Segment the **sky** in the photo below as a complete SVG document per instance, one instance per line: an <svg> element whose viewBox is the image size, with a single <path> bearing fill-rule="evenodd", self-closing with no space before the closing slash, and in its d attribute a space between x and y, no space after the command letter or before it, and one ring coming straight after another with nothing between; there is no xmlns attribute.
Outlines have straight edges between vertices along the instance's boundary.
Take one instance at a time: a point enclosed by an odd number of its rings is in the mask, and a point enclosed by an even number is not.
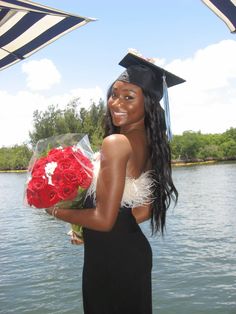
<svg viewBox="0 0 236 314"><path fill-rule="evenodd" d="M101 98L105 99L107 89L123 70L118 64L130 48L138 50L143 56L157 59L156 64L185 79L185 83L169 88L169 95L172 133L181 134L185 131L192 131L204 133L221 133L232 127L236 127L236 34L232 34L224 22L220 19L200 0L163 0L129 1L121 0L113 2L108 0L93 1L89 0L38 0L41 4L60 9L77 15L96 18L97 20L71 32L24 60L0 72L0 147L7 146L20 145L29 141L29 131L33 131L33 114L35 110L46 111L49 105L55 105L63 109L72 100L79 97L81 107L88 108L92 100L96 102Z"/></svg>

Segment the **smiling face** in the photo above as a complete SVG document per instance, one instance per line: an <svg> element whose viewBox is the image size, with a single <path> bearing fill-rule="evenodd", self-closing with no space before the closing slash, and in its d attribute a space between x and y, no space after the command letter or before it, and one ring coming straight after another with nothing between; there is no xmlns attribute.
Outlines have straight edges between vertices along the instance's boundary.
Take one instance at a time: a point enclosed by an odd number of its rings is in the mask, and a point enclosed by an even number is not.
<svg viewBox="0 0 236 314"><path fill-rule="evenodd" d="M129 83L121 81L116 81L113 86L111 95L108 100L108 106L112 117L112 121L115 126L119 127L124 130L127 130L131 128L140 127L140 126L144 127L144 96L141 88L136 85Z"/></svg>

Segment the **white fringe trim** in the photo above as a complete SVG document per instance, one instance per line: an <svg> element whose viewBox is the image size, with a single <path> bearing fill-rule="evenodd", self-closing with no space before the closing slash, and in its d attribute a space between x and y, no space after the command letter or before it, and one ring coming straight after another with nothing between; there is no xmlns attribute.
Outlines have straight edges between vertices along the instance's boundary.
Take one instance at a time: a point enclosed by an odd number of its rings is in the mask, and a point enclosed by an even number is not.
<svg viewBox="0 0 236 314"><path fill-rule="evenodd" d="M141 174L139 178L135 179L136 178L126 177L124 190L122 199L121 203L121 207L131 207L129 208L137 207L143 205L148 204L153 201L150 197L152 194L154 183L151 177L151 171L148 171ZM96 188L98 176L100 168L100 160L96 160L93 164L94 168L93 179L91 184L87 192L87 197L91 196L96 204Z"/></svg>

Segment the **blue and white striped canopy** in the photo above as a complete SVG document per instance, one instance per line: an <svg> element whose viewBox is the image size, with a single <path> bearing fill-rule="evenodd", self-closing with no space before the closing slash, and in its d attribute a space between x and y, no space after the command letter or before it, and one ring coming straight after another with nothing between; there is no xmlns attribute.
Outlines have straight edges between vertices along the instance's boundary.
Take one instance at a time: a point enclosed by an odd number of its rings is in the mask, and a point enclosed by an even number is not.
<svg viewBox="0 0 236 314"><path fill-rule="evenodd" d="M65 12L25 0L6 0L4 1L0 1L0 70L14 64L19 61L28 57L40 49L54 41L63 35L95 19L70 14Z"/></svg>
<svg viewBox="0 0 236 314"><path fill-rule="evenodd" d="M236 33L236 0L202 0L214 13L224 21L232 33Z"/></svg>

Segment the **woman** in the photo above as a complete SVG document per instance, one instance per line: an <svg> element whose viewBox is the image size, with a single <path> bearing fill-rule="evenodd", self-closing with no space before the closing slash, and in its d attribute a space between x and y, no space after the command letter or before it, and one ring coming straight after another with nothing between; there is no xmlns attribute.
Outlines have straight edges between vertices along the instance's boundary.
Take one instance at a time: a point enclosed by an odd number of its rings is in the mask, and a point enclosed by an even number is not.
<svg viewBox="0 0 236 314"><path fill-rule="evenodd" d="M166 133L166 127L164 113L159 103L162 96L162 80L163 70L135 55L129 54L120 62L126 69L112 85L108 92L108 109L106 119L105 136L101 148L100 169L95 179L96 190L94 197L88 197L86 201L86 209L78 211L65 209L47 209L48 213L70 223L82 225L85 248L83 278L83 301L85 314L152 314L151 285L152 253L149 243L137 224L150 219L153 233L164 230L166 211L170 204L171 199L177 200L177 192L171 177L170 151ZM166 81L176 80L173 85L183 81L169 73Z"/></svg>

